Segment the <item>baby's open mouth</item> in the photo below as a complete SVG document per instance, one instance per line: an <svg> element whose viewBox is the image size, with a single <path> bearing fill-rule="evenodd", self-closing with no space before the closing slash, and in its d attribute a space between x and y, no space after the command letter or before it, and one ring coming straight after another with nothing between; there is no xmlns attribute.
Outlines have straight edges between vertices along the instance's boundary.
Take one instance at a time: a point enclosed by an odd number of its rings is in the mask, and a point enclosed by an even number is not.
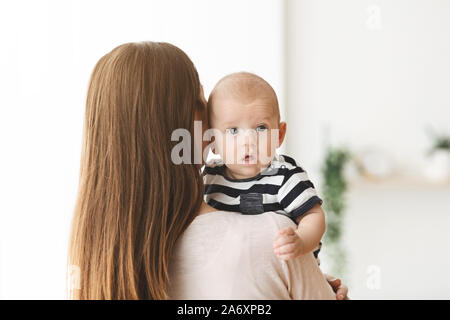
<svg viewBox="0 0 450 320"><path fill-rule="evenodd" d="M245 155L243 159L243 162L246 164L255 164L256 162L256 157L252 155Z"/></svg>

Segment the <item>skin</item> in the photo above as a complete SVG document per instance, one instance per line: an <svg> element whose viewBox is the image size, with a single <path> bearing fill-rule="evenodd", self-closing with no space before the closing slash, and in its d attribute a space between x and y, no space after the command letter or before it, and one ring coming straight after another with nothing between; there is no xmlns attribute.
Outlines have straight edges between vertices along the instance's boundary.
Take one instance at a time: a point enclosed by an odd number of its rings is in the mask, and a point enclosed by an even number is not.
<svg viewBox="0 0 450 320"><path fill-rule="evenodd" d="M273 158L276 149L284 140L286 129L286 123L276 121L276 114L272 106L268 104L266 100L257 98L251 100L246 103L233 98L226 99L218 99L214 114L212 117L212 126L220 131L220 135L216 137L216 142L217 150L227 167L226 172L227 176L234 179L239 179L250 178L257 175L263 170L268 167ZM271 135L274 135L274 139L271 139Z"/></svg>
<svg viewBox="0 0 450 320"><path fill-rule="evenodd" d="M262 79L254 75L243 73L238 73L226 77L217 84L210 97L209 117L211 126L216 129L218 133L215 137L216 147L215 151L220 154L222 159L226 165L226 175L233 179L242 179L254 177L270 165L276 150L282 143L285 137L286 129L286 122L280 122L280 116L277 98L272 88Z"/></svg>
<svg viewBox="0 0 450 320"><path fill-rule="evenodd" d="M248 119L248 123L254 123L253 126L260 123L257 120L264 119L269 113L272 117L271 121L266 122L267 130L278 129L278 141L280 146L283 141L286 133L286 123L277 121L273 122L273 114L274 110L273 106L268 106L264 103L268 100L259 101L256 99L253 104L247 105L251 107L254 106L258 109L258 117L250 117L250 114L246 114L244 119ZM281 259L289 259L292 253L289 247L289 245L294 243L300 239L297 232L292 233L293 229L290 228L280 230L274 242L274 251ZM336 299L341 300L348 300L348 287L341 283L341 280L325 274L326 279L336 294ZM253 176L257 172L266 167L266 162L258 162L254 164L250 164L248 169L246 168L238 172L238 178L241 174L244 176ZM217 210L207 204L203 201L199 210L198 215L209 213ZM202 85L201 89L200 98L206 106L207 103L204 94ZM196 111L195 120L199 121L204 118ZM276 147L269 144L268 149L271 152L275 152ZM209 130L209 124L206 126L202 126L202 136L208 128ZM207 147L208 142L204 141L202 147L203 149ZM312 211L323 210L316 207L310 210ZM295 247L302 246L297 243L293 246ZM234 107L241 107L238 105L234 105ZM246 108L246 110L251 110L251 108ZM307 217L308 213L303 216ZM229 112L227 113L231 114L234 112ZM257 118L256 122L253 118ZM214 124L218 125L215 121ZM270 155L274 153L269 153ZM225 128L226 126L221 127Z"/></svg>

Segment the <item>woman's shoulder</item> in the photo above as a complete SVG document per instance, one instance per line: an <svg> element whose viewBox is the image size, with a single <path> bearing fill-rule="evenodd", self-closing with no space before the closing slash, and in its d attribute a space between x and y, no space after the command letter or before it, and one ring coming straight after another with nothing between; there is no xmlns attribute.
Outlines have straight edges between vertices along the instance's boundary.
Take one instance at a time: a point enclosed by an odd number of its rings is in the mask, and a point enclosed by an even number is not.
<svg viewBox="0 0 450 320"><path fill-rule="evenodd" d="M261 255L271 260L276 258L273 252L273 242L279 230L288 227L296 227L295 223L288 217L272 212L268 212L257 215L244 215L240 213L221 211L215 211L202 214L197 216L183 234L178 242L179 254L185 253L192 256L195 252L201 252L204 259L215 259L219 251L232 256L239 252L243 255Z"/></svg>
<svg viewBox="0 0 450 320"><path fill-rule="evenodd" d="M240 239L246 246L256 245L260 248L270 248L272 251L272 242L277 234L278 230L289 227L297 228L295 224L290 218L283 215L272 212L268 212L256 215L244 215L240 213L223 211L215 211L197 216L189 228L189 234L195 237L206 237L211 239L226 240L232 238L236 240Z"/></svg>
<svg viewBox="0 0 450 320"><path fill-rule="evenodd" d="M172 295L180 298L259 299L298 299L319 297L312 288L316 288L318 282L324 280L312 254L290 261L285 261L278 259L273 250L273 242L279 229L296 226L288 217L273 212L269 212L257 215L244 215L234 212L214 211L197 216L179 240L171 268L174 284Z"/></svg>
<svg viewBox="0 0 450 320"><path fill-rule="evenodd" d="M254 228L258 227L262 224L267 227L270 226L274 229L280 229L292 226L292 227L296 227L295 223L289 218L281 214L273 212L266 212L262 214L254 215L245 215L236 212L220 211L214 211L199 215L194 219L193 224L206 224L210 225L215 224L221 224L222 226L230 224L236 227ZM268 231L269 227L264 229Z"/></svg>
<svg viewBox="0 0 450 320"><path fill-rule="evenodd" d="M281 261L278 261L273 252L272 242L280 225L289 224L291 220L273 213L267 213L251 216L233 212L216 211L198 215L179 240L176 246L175 253L172 259L170 269L172 279L171 296L184 299L290 299L285 284L287 280Z"/></svg>

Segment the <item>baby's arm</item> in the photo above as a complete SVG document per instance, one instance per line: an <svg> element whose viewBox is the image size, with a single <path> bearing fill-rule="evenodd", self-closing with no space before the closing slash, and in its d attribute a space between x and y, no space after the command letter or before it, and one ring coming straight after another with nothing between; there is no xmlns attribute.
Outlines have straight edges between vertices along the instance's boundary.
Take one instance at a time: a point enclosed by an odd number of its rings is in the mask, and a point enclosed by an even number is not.
<svg viewBox="0 0 450 320"><path fill-rule="evenodd" d="M322 237L325 232L326 227L325 220L325 215L323 210L320 204L316 204L313 208L300 217L299 217L297 221L298 225L296 232L300 239L303 244L303 251L299 254L304 254L313 251L318 245Z"/></svg>
<svg viewBox="0 0 450 320"><path fill-rule="evenodd" d="M274 242L274 250L280 259L286 260L294 258L312 251L317 247L326 229L324 212L320 204L316 204L316 205L296 220L298 224L297 230L290 228L280 230Z"/></svg>

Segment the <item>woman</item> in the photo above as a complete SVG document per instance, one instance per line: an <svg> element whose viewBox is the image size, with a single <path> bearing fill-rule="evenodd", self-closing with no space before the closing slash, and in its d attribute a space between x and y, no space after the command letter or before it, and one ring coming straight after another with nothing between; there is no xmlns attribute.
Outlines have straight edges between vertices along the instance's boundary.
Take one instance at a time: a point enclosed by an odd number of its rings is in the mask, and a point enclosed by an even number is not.
<svg viewBox="0 0 450 320"><path fill-rule="evenodd" d="M223 220L224 214L218 214L203 202L203 184L198 165L190 164L175 165L171 159L171 150L177 142L171 142L171 134L175 129L184 128L194 135L194 120L206 120L205 101L196 69L185 53L175 46L165 43L144 42L124 44L102 57L95 67L91 77L87 96L79 188L72 228L69 257L70 269L79 271L78 285L73 290L73 297L81 299L163 299L192 296L185 289L176 268L186 266L183 262L186 254L179 245L189 245L190 238L181 235L192 235L193 222L206 217L211 225L216 225L215 217ZM346 296L347 289L334 280L333 284L338 295ZM242 215L228 213L225 219L246 219ZM247 242L241 246L254 246L255 242ZM231 261L239 261L228 251ZM274 223L268 225L268 235ZM203 241L214 241L210 237ZM192 141L191 145L201 148ZM199 296L194 292L193 297Z"/></svg>

